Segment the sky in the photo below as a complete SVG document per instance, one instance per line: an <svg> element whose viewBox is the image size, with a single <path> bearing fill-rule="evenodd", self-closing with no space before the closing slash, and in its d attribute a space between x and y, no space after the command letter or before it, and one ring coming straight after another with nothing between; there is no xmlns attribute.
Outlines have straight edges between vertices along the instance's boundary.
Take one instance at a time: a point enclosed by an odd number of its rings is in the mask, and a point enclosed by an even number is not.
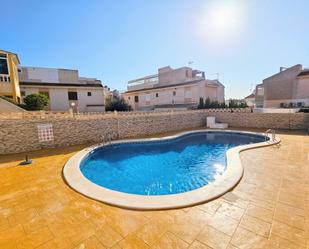
<svg viewBox="0 0 309 249"><path fill-rule="evenodd" d="M157 73L158 68L169 65L173 68L187 66L190 61L192 67L204 71L207 79L219 79L225 86L225 98L242 98L250 94L251 90L265 78L278 72L281 65L287 67L297 64L309 67L309 0L302 0L153 0L55 0L51 1L33 0L0 0L1 12L1 30L0 49L18 53L22 66L33 66L78 69L81 76L98 78L112 89L125 90L129 80Z"/></svg>

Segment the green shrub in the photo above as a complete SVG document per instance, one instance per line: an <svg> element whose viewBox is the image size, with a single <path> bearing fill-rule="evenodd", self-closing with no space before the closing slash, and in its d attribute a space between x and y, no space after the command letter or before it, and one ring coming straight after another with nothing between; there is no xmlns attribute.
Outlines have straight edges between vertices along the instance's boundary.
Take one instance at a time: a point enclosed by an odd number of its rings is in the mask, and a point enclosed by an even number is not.
<svg viewBox="0 0 309 249"><path fill-rule="evenodd" d="M106 99L105 108L106 111L131 111L132 109L130 105L126 103L126 101L122 98L114 96Z"/></svg>
<svg viewBox="0 0 309 249"><path fill-rule="evenodd" d="M28 110L43 110L44 107L48 105L49 101L48 97L46 95L34 93L34 94L27 95L23 100L25 104L24 108Z"/></svg>
<svg viewBox="0 0 309 249"><path fill-rule="evenodd" d="M200 96L199 103L199 104L197 108L199 109L203 109L204 107L204 99L201 97Z"/></svg>

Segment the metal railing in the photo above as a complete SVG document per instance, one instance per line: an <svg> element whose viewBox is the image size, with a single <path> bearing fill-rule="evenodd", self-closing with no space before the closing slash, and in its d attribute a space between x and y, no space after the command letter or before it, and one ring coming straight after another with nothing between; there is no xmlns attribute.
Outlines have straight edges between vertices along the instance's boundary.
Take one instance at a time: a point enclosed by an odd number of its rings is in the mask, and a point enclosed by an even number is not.
<svg viewBox="0 0 309 249"><path fill-rule="evenodd" d="M267 136L268 138L271 133L271 137L272 141L276 141L276 133L274 129L268 129L267 131L266 129L265 136L265 141L267 140Z"/></svg>
<svg viewBox="0 0 309 249"><path fill-rule="evenodd" d="M114 138L114 137L118 138L118 134L114 132L110 133L108 133L101 136L101 143L99 144L103 145L106 145L107 144L111 145L111 143Z"/></svg>

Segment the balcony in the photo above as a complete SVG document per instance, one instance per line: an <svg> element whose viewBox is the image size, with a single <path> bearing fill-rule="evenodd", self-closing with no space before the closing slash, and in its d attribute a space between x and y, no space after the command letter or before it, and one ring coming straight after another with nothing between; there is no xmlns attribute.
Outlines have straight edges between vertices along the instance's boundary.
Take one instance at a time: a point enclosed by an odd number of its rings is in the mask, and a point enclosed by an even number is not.
<svg viewBox="0 0 309 249"><path fill-rule="evenodd" d="M9 83L10 82L10 78L9 75L5 74L0 74L0 83L4 82L5 84L5 82Z"/></svg>
<svg viewBox="0 0 309 249"><path fill-rule="evenodd" d="M158 75L154 75L150 76L134 80L129 81L128 84L128 89L129 91L133 90L137 90L147 88L152 88L156 83L157 85L159 81L158 79Z"/></svg>

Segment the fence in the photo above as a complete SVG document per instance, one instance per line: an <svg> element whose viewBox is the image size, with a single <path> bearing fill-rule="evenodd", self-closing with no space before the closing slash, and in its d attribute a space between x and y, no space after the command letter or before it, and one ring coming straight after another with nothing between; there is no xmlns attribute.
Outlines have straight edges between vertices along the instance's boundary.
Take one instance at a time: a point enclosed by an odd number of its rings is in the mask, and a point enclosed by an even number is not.
<svg viewBox="0 0 309 249"><path fill-rule="evenodd" d="M34 112L25 114L4 115L0 114L0 154L4 154L22 152L47 148L80 144L101 142L102 135L113 134L118 138L130 138L144 136L152 136L156 134L201 127L205 127L207 116L215 116L217 121L228 123L230 127L253 128L296 129L303 130L308 128L309 114L305 113L259 113L243 112L239 110L219 109L206 109L202 110L180 111L151 112L109 113L102 113L74 114L66 112L61 113L49 112ZM46 141L41 141L38 134L43 134L44 138L46 133L39 131L39 127L51 127L51 131L46 131L53 139Z"/></svg>

